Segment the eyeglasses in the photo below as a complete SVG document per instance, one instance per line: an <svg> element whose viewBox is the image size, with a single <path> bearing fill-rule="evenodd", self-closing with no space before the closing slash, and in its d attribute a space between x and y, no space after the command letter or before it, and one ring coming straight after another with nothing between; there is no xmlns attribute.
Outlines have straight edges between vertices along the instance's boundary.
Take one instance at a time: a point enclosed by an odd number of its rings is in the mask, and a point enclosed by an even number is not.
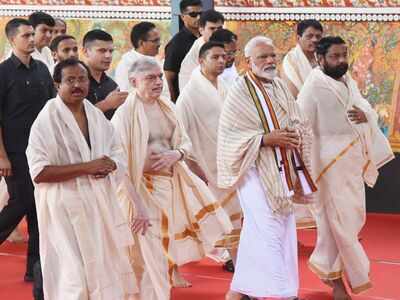
<svg viewBox="0 0 400 300"><path fill-rule="evenodd" d="M228 56L235 56L237 52L237 50L232 50L234 51L227 51L226 54Z"/></svg>
<svg viewBox="0 0 400 300"><path fill-rule="evenodd" d="M191 17L191 18L195 18L201 15L203 13L201 12L188 12L190 13L186 13L183 15L187 15Z"/></svg>
<svg viewBox="0 0 400 300"><path fill-rule="evenodd" d="M163 74L155 75L156 74L151 74L146 76L145 75L144 80L151 82L153 82L157 80L157 79L161 79L159 80L163 81Z"/></svg>
<svg viewBox="0 0 400 300"><path fill-rule="evenodd" d="M84 78L67 78L61 81L64 83L68 85L73 86L77 83L80 84L84 84L88 82L90 80L86 77L82 77Z"/></svg>
<svg viewBox="0 0 400 300"><path fill-rule="evenodd" d="M161 39L159 38L155 38L157 39L152 39L144 40L155 44L160 44L161 43Z"/></svg>

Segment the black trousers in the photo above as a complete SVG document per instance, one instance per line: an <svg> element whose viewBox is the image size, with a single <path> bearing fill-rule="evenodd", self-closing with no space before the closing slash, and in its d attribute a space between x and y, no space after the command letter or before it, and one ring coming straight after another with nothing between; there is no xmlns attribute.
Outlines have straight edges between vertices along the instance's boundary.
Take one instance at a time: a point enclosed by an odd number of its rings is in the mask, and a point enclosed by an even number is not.
<svg viewBox="0 0 400 300"><path fill-rule="evenodd" d="M26 273L32 275L35 261L39 259L39 235L35 203L34 194L34 189L29 172L29 169L25 153L10 153L8 154L12 167L13 175L6 178L6 180L9 196L8 204L3 209L0 213L0 244L4 242L11 233L25 216L27 217L27 221L29 237L28 244L27 258Z"/></svg>

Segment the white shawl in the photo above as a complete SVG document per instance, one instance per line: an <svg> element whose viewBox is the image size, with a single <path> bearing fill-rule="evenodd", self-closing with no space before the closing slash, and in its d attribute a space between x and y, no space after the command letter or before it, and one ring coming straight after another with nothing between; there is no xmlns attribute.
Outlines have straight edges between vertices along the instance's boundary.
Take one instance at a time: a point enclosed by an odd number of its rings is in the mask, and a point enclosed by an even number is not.
<svg viewBox="0 0 400 300"><path fill-rule="evenodd" d="M282 68L285 75L296 88L300 91L307 77L313 69L309 61L305 55L299 44L297 46L291 49L286 55L283 60Z"/></svg>
<svg viewBox="0 0 400 300"><path fill-rule="evenodd" d="M186 55L182 62L179 74L179 90L182 91L189 80L193 71L194 71L199 64L199 55L200 49L205 43L205 41L203 37L199 37L194 43L189 51Z"/></svg>

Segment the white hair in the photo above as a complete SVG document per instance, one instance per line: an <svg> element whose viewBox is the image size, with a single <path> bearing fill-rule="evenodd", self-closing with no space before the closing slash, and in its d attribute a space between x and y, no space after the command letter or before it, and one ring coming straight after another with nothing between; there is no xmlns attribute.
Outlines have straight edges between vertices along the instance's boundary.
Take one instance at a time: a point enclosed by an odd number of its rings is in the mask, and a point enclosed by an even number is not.
<svg viewBox="0 0 400 300"><path fill-rule="evenodd" d="M159 64L158 63L155 58L147 57L142 57L133 63L129 70L128 75L130 77L143 72L148 71L156 67L160 68Z"/></svg>
<svg viewBox="0 0 400 300"><path fill-rule="evenodd" d="M246 58L251 56L251 53L254 48L258 45L262 44L267 45L274 47L274 45L272 39L268 38L269 37L258 35L260 36L256 36L249 40L245 46L244 50L244 54Z"/></svg>

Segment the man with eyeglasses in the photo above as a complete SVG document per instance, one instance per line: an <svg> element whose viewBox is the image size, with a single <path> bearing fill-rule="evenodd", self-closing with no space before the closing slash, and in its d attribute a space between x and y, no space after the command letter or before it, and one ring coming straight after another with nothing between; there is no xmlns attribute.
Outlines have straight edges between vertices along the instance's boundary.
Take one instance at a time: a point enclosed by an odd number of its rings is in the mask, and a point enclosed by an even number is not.
<svg viewBox="0 0 400 300"><path fill-rule="evenodd" d="M112 60L112 56L114 48L112 36L106 32L101 30L96 29L86 33L83 39L83 53L88 67L90 71L90 81L89 92L87 96L88 100L102 111L108 119L111 119L115 111L125 100L129 93L122 91L120 91L116 82L105 73L110 67Z"/></svg>
<svg viewBox="0 0 400 300"><path fill-rule="evenodd" d="M171 287L187 287L191 285L179 273L178 266L194 261L201 260L214 243L232 230L228 217L214 199L204 182L189 170L186 162L192 158L190 143L175 113L174 103L162 96L163 74L158 62L151 58L144 57L138 59L132 66L129 72L131 84L134 85L136 93L130 93L128 99L116 112L112 120L115 129L120 135L123 150L127 161L130 180L143 200L146 211L152 224L148 234L136 236L138 240L130 251L131 258L142 257L135 269L141 270L139 286L142 300L171 300ZM124 211L129 220L135 211L134 206L123 199L119 199Z"/></svg>
<svg viewBox="0 0 400 300"><path fill-rule="evenodd" d="M133 26L130 37L133 49L122 55L121 59L117 66L115 73L115 79L121 91L131 91L133 88L129 81L129 71L132 65L140 58L147 57L154 58L158 55L161 43L161 39L159 30L156 27L154 23L144 21ZM164 82L162 95L170 100L170 97L167 84ZM158 60L160 66L163 64Z"/></svg>
<svg viewBox="0 0 400 300"><path fill-rule="evenodd" d="M202 12L202 4L201 0L182 0L180 3L181 19L184 25L180 30L169 42L165 48L165 53L164 70L169 89L171 95L171 99L175 102L179 95L179 85L178 76L181 66L183 60L198 37L200 37L199 26L199 19Z"/></svg>

